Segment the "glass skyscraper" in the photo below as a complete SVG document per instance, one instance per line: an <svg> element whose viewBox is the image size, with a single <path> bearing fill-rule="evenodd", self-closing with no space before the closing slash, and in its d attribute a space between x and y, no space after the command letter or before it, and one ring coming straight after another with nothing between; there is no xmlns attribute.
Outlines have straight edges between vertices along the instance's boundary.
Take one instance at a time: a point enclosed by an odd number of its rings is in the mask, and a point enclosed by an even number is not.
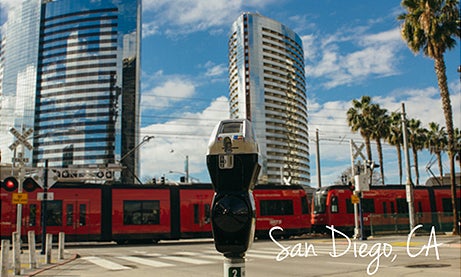
<svg viewBox="0 0 461 277"><path fill-rule="evenodd" d="M48 1L28 0L19 9L24 9L35 6L35 14L30 17L23 11L20 17L24 20L36 21L28 26L12 24L18 17L9 17L2 31L3 50L0 55L0 71L1 95L15 97L17 102L25 102L24 117L17 116L21 107L15 106L15 118L26 118L19 122L15 122L15 128L25 127L34 129L32 163L37 165L47 159L51 167L105 166L115 163L123 157L121 164L127 168L122 174L122 182L134 182L134 174L138 173L137 152L129 153L137 146L139 129L140 27L141 0L122 0L118 1L106 0L60 0ZM27 58L28 62L12 68L11 63L17 63L13 58L18 55ZM31 47L27 51L20 45L22 40L30 41ZM34 87L31 91L22 92L24 86L21 82L27 83L27 87ZM20 36L18 43L11 44L11 37ZM21 76L30 72L32 77L26 81ZM16 29L23 30L27 35L17 35ZM3 111L0 111L2 116L2 129L5 124L3 120Z"/></svg>
<svg viewBox="0 0 461 277"><path fill-rule="evenodd" d="M229 41L230 113L232 118L246 118L252 121L260 147L261 154L263 158L263 164L260 182L307 185L310 181L307 101L302 41L298 35L284 25L272 19L253 13L244 13L233 23Z"/></svg>

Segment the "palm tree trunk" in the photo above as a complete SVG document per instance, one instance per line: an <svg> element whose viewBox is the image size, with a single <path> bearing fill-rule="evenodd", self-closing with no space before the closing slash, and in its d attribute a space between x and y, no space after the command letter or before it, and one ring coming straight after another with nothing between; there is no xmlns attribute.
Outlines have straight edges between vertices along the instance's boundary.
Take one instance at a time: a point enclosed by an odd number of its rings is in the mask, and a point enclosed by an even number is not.
<svg viewBox="0 0 461 277"><path fill-rule="evenodd" d="M451 103L447 82L446 73L446 68L443 53L434 58L434 63L435 70L437 77L445 120L448 138L448 154L450 161L450 179L451 193L453 212L453 234L458 235L460 234L459 225L458 227L459 221L458 207L456 201L456 182L455 178L454 147L454 136L453 121Z"/></svg>
<svg viewBox="0 0 461 277"><path fill-rule="evenodd" d="M365 143L366 149L368 160L372 160L372 155L371 146L370 137L365 137Z"/></svg>
<svg viewBox="0 0 461 277"><path fill-rule="evenodd" d="M414 147L412 147L413 156L414 160L415 174L415 184L418 185L419 185L419 175L418 162L418 158L417 149Z"/></svg>
<svg viewBox="0 0 461 277"><path fill-rule="evenodd" d="M382 185L384 185L385 184L384 179L383 159L382 147L380 139L376 139L377 146L377 150L378 154L380 168L381 178Z"/></svg>

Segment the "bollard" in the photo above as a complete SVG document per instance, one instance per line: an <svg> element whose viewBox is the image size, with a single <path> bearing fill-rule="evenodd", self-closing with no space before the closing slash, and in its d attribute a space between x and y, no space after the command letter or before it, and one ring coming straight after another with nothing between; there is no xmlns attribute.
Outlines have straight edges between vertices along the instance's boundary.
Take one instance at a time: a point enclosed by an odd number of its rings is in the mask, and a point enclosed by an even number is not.
<svg viewBox="0 0 461 277"><path fill-rule="evenodd" d="M65 237L65 233L63 232L59 232L58 243L58 260L60 260L64 259L64 249Z"/></svg>
<svg viewBox="0 0 461 277"><path fill-rule="evenodd" d="M10 245L9 240L1 240L1 256L0 260L1 266L0 277L6 277L8 276L9 262L9 251Z"/></svg>
<svg viewBox="0 0 461 277"><path fill-rule="evenodd" d="M37 268L37 262L36 249L35 236L35 232L33 231L28 231L28 236L29 254L29 267L30 269L34 269Z"/></svg>
<svg viewBox="0 0 461 277"><path fill-rule="evenodd" d="M52 243L53 236L51 235L53 234L46 234L46 243L45 260L45 264L50 264L51 262Z"/></svg>
<svg viewBox="0 0 461 277"><path fill-rule="evenodd" d="M21 253L20 236L18 232L13 232L12 236L13 246L13 269L14 275L20 275L21 273Z"/></svg>

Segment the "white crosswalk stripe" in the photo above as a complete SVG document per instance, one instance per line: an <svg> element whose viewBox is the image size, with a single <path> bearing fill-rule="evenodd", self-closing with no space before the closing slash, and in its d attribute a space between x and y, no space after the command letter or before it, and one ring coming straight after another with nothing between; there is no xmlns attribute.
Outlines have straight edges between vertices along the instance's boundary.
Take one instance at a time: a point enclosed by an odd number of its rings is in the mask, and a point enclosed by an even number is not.
<svg viewBox="0 0 461 277"><path fill-rule="evenodd" d="M185 251L166 254L156 253L148 253L144 251L135 251L133 256L128 255L126 256L119 256L107 258L102 258L94 256L82 257L82 259L109 270L125 270L134 268L134 266L131 267L120 264L122 261L158 268L179 266L182 264L203 265L224 262L224 256L215 250L210 249L197 252L187 252ZM271 250L249 250L246 255L246 258L251 260L258 259L275 259L278 252Z"/></svg>
<svg viewBox="0 0 461 277"><path fill-rule="evenodd" d="M156 267L166 267L175 266L172 264L166 263L159 261L156 260L143 258L131 256L121 256L123 257L118 257L118 258L126 260L132 262L149 266Z"/></svg>
<svg viewBox="0 0 461 277"><path fill-rule="evenodd" d="M93 256L88 256L90 257L83 257L82 259L90 262L101 267L111 270L121 270L130 269L132 268L128 267L112 262L108 260Z"/></svg>
<svg viewBox="0 0 461 277"><path fill-rule="evenodd" d="M206 259L208 259L222 261L224 260L223 255L218 252L215 251L215 253L206 254L206 253L187 252L178 252L174 254L178 255L187 256L198 257ZM215 255L212 255L213 254Z"/></svg>
<svg viewBox="0 0 461 277"><path fill-rule="evenodd" d="M161 256L158 258L165 259L175 261L192 264L198 265L209 264L214 263L214 262L201 259L196 259L184 256Z"/></svg>

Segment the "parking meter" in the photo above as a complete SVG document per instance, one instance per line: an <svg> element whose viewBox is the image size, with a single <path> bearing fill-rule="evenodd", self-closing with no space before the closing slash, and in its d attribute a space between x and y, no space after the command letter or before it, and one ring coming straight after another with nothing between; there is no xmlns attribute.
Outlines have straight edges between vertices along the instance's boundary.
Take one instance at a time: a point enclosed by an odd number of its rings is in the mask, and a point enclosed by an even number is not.
<svg viewBox="0 0 461 277"><path fill-rule="evenodd" d="M246 252L251 245L254 237L256 213L254 200L252 192L257 180L261 166L259 152L251 122L245 119L222 120L216 127L212 133L208 147L207 160L207 166L215 192L212 204L211 217L212 231L216 249L227 258L243 258Z"/></svg>

